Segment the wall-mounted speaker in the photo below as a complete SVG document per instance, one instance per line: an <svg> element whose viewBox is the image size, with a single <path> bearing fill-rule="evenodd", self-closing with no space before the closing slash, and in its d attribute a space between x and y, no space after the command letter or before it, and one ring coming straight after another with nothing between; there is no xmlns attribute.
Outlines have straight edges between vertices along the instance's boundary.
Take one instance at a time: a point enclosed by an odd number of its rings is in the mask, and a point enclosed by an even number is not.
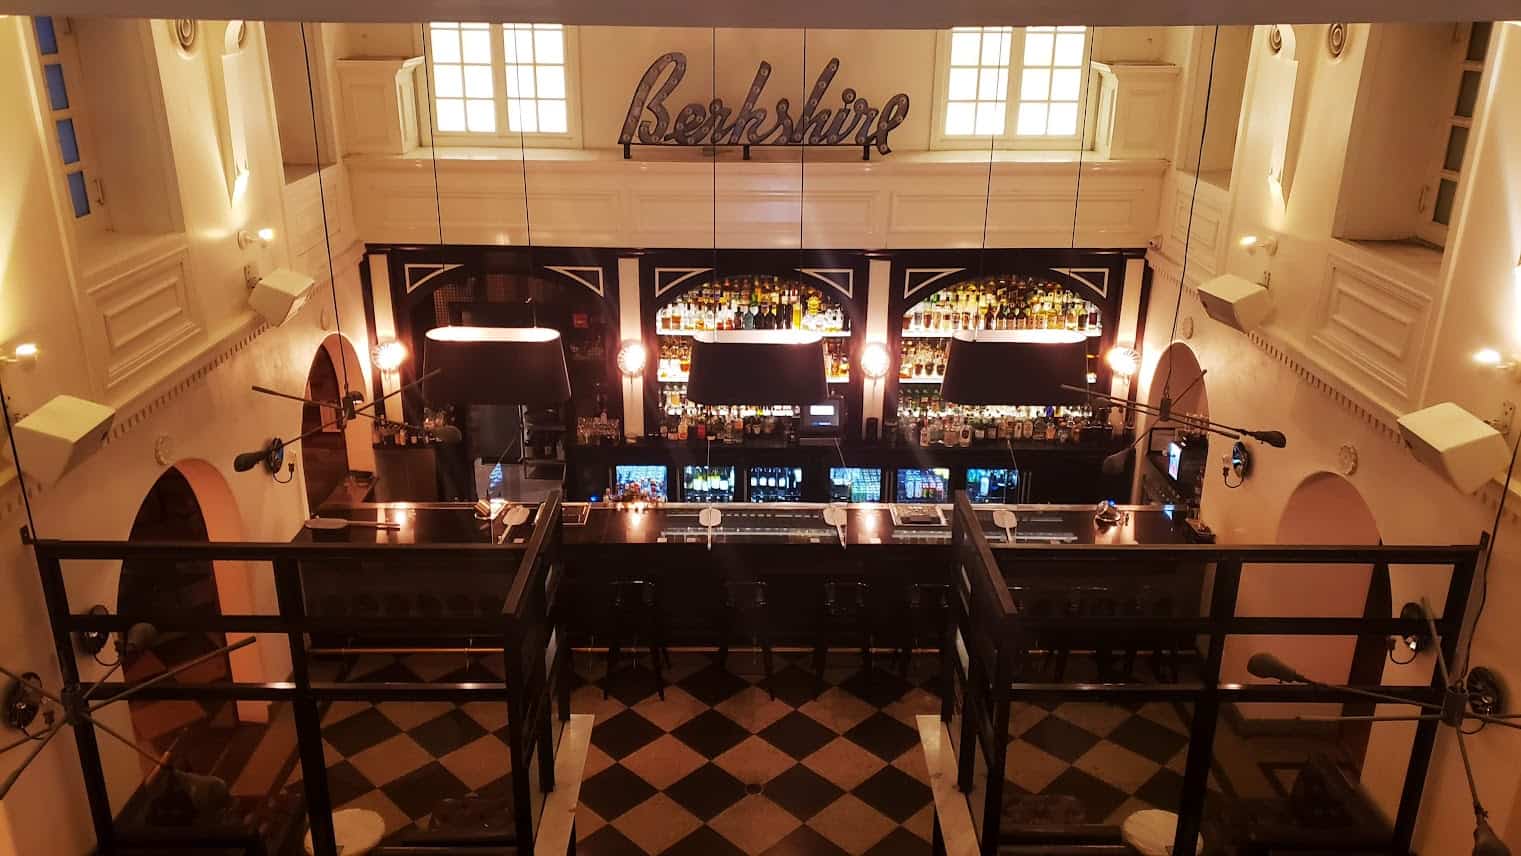
<svg viewBox="0 0 1521 856"><path fill-rule="evenodd" d="M1201 302L1207 314L1213 319L1243 332L1249 332L1263 324L1271 314L1273 309L1270 295L1266 287L1239 276L1226 274L1200 284L1198 291Z"/></svg>
<svg viewBox="0 0 1521 856"><path fill-rule="evenodd" d="M114 420L115 408L67 395L60 395L16 423L14 434L22 471L41 483L51 485L103 444Z"/></svg>
<svg viewBox="0 0 1521 856"><path fill-rule="evenodd" d="M288 269L280 268L252 282L248 305L273 326L283 325L304 306L315 286L315 281L310 277Z"/></svg>
<svg viewBox="0 0 1521 856"><path fill-rule="evenodd" d="M1400 417L1398 423L1403 437L1417 460L1445 478L1464 493L1473 493L1502 471L1508 459L1509 451L1505 437L1490 425L1454 403L1444 402Z"/></svg>

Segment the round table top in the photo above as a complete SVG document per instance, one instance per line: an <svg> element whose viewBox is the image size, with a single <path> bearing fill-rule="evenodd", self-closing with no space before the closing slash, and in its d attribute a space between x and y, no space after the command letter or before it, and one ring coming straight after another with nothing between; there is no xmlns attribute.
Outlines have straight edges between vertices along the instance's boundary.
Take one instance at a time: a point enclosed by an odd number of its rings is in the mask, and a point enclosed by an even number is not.
<svg viewBox="0 0 1521 856"><path fill-rule="evenodd" d="M384 819L378 813L365 809L344 809L334 813L332 817L338 852L346 856L363 856L378 846L385 833ZM305 839L305 849L308 854L315 854L311 831L307 832Z"/></svg>
<svg viewBox="0 0 1521 856"><path fill-rule="evenodd" d="M1139 811L1131 814L1122 822L1121 831L1124 842L1144 856L1170 856L1177 832L1178 816L1173 812L1153 809ZM1203 852L1203 837L1199 836L1196 852Z"/></svg>

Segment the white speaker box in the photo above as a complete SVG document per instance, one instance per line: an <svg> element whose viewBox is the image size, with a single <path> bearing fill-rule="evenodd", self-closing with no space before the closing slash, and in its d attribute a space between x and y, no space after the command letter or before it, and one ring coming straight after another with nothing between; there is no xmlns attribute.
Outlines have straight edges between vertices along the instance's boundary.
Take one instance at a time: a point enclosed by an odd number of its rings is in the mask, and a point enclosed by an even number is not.
<svg viewBox="0 0 1521 856"><path fill-rule="evenodd" d="M273 326L283 325L303 307L315 286L315 282L312 278L285 268L279 268L260 278L253 286L249 299L249 305Z"/></svg>
<svg viewBox="0 0 1521 856"><path fill-rule="evenodd" d="M1507 464L1509 451L1505 437L1490 425L1454 403L1444 402L1406 415L1397 420L1403 437L1419 461L1445 478L1464 493L1474 493L1492 478L1500 475Z"/></svg>
<svg viewBox="0 0 1521 856"><path fill-rule="evenodd" d="M1264 323L1272 311L1272 300L1267 288L1239 276L1227 274L1210 279L1198 287L1201 302L1209 317L1243 332L1249 332Z"/></svg>
<svg viewBox="0 0 1521 856"><path fill-rule="evenodd" d="M51 485L82 460L101 446L114 420L115 408L67 395L59 395L15 424L14 431L21 471L41 483Z"/></svg>

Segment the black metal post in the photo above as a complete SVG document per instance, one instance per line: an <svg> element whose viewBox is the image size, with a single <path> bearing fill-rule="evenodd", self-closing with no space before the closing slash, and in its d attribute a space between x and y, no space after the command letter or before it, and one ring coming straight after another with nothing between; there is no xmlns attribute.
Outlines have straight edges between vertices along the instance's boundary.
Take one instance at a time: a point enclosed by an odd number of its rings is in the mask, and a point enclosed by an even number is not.
<svg viewBox="0 0 1521 856"><path fill-rule="evenodd" d="M1237 559L1218 562L1215 569L1210 616L1212 626L1207 655L1201 671L1202 690L1194 707L1189 747L1179 801L1179 817L1172 852L1175 856L1195 856L1204 807L1218 721L1220 672L1229 624L1235 612L1242 565Z"/></svg>
<svg viewBox="0 0 1521 856"><path fill-rule="evenodd" d="M315 856L338 856L332 817L333 811L328 785L325 757L322 743L320 715L316 700L312 694L304 633L293 629L286 632L292 663L292 675L295 691L292 703L308 818ZM281 617L292 628L300 627L305 615L299 563L289 558L273 561L277 600Z"/></svg>

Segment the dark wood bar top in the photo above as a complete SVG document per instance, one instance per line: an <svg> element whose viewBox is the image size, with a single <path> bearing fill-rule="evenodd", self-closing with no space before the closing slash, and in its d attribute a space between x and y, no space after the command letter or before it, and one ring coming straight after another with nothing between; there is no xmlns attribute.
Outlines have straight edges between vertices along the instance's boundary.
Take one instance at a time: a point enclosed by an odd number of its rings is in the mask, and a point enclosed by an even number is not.
<svg viewBox="0 0 1521 856"><path fill-rule="evenodd" d="M298 543L400 544L521 544L531 533L536 506L530 505L530 517L521 525L506 527L500 514L493 521L479 518L472 504L455 502L393 502L389 503L364 503L324 508L319 519L338 519L355 522L342 529L326 529L304 524L291 541ZM386 523L388 528L381 528L367 524Z"/></svg>

